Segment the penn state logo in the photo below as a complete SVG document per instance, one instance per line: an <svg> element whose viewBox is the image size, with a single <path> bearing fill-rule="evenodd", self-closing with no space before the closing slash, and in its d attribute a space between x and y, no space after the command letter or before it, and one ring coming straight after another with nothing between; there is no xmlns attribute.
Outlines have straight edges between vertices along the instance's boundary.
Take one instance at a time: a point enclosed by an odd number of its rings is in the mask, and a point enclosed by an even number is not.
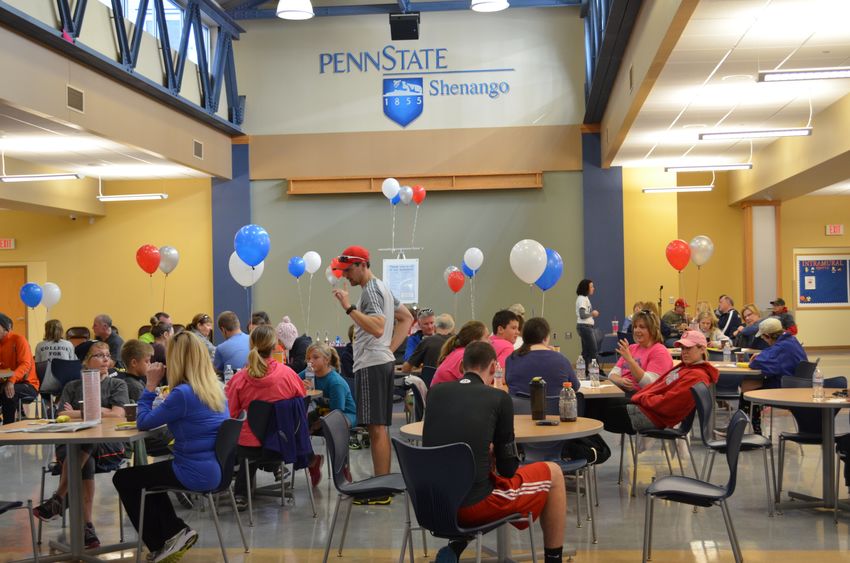
<svg viewBox="0 0 850 563"><path fill-rule="evenodd" d="M391 78L383 80L383 93L382 100L384 114L399 125L405 127L421 115L423 107L423 78Z"/></svg>

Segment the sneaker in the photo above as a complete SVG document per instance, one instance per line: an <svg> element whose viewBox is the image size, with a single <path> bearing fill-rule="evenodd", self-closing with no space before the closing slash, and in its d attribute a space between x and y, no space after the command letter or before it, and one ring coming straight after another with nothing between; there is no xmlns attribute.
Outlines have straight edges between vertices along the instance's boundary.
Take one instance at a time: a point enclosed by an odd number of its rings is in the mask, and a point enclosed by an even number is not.
<svg viewBox="0 0 850 563"><path fill-rule="evenodd" d="M99 539L96 534L93 523L89 522L85 524L84 535L84 544L86 549L93 549L101 546L101 544Z"/></svg>
<svg viewBox="0 0 850 563"><path fill-rule="evenodd" d="M198 536L197 532L187 527L168 540L167 540L162 549L157 552L153 562L158 563L173 563L181 559L186 552L192 547L197 540Z"/></svg>
<svg viewBox="0 0 850 563"><path fill-rule="evenodd" d="M358 450L362 449L362 446L360 442L356 436L351 436L350 440L349 441L349 449L352 450Z"/></svg>
<svg viewBox="0 0 850 563"><path fill-rule="evenodd" d="M175 496L179 503L179 504L188 509L194 509L194 502L190 496L183 492L176 492Z"/></svg>
<svg viewBox="0 0 850 563"><path fill-rule="evenodd" d="M45 521L51 521L61 516L64 510L64 504L62 500L58 495L55 494L32 510L34 516L40 520Z"/></svg>
<svg viewBox="0 0 850 563"><path fill-rule="evenodd" d="M392 495L388 495L383 497L363 498L354 499L353 502L354 505L368 505L372 506L381 505L390 505L392 501Z"/></svg>
<svg viewBox="0 0 850 563"><path fill-rule="evenodd" d="M458 559L451 547L447 545L438 550L436 556L435 563L457 563Z"/></svg>
<svg viewBox="0 0 850 563"><path fill-rule="evenodd" d="M313 459L307 468L311 478L312 486L315 487L320 483L322 476L322 468L324 460L324 455L314 455Z"/></svg>
<svg viewBox="0 0 850 563"><path fill-rule="evenodd" d="M248 507L248 501L246 496L240 495L234 495L237 511L244 512Z"/></svg>
<svg viewBox="0 0 850 563"><path fill-rule="evenodd" d="M370 448L370 439L368 434L364 434L362 437L361 442L363 448Z"/></svg>

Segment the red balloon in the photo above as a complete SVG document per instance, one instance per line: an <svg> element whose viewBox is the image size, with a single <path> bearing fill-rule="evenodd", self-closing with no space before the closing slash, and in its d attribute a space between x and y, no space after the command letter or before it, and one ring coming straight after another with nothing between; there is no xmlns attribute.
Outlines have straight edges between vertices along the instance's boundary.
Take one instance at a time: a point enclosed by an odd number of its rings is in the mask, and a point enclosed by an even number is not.
<svg viewBox="0 0 850 563"><path fill-rule="evenodd" d="M454 293L458 293L464 286L465 280L464 274L460 271L452 271L448 276L447 282L449 287Z"/></svg>
<svg viewBox="0 0 850 563"><path fill-rule="evenodd" d="M666 256L668 261L673 268L680 272L688 265L691 254L691 250L688 243L680 239L677 239L670 242L666 248Z"/></svg>
<svg viewBox="0 0 850 563"><path fill-rule="evenodd" d="M334 276L338 279L342 277L343 271L339 269L341 265L337 258L333 258L331 261L331 271Z"/></svg>
<svg viewBox="0 0 850 563"><path fill-rule="evenodd" d="M413 193L413 201L419 206L424 200L426 196L426 190L421 185L417 185L412 187Z"/></svg>
<svg viewBox="0 0 850 563"><path fill-rule="evenodd" d="M158 270L160 262L160 254L159 249L155 246L147 244L140 247L137 251L136 256L136 260L140 268L147 273L151 275Z"/></svg>

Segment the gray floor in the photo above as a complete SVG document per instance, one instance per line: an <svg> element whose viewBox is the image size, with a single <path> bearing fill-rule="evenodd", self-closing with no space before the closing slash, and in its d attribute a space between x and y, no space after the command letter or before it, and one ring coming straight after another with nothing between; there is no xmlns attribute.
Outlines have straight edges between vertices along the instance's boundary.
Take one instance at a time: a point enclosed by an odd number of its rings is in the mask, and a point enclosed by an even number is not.
<svg viewBox="0 0 850 563"><path fill-rule="evenodd" d="M802 552L820 550L820 560L850 560L848 553L850 513L841 516L837 526L833 524L832 513L809 510L788 510L772 519L767 517L762 460L759 453L742 454L737 490L729 503L745 557L749 560L800 560ZM600 505L597 514L599 544L591 544L589 523L585 521L581 529L576 528L574 493L568 493L567 541L578 549L577 559L588 561L634 561L640 558L645 504L642 491L655 475L667 475L666 462L657 443L650 443L640 457L637 498L630 497L628 484L617 486L618 436L604 435L614 455L598 469ZM231 561L320 561L336 496L325 480L314 490L319 517L313 519L303 475L298 476L295 483L295 505L281 508L276 499L260 498L255 509L256 526L248 531L252 554L242 554L238 532L230 509L222 508L222 520ZM701 561L732 560L720 509L701 509L696 515L688 506L657 503L654 544L656 561ZM355 507L346 544L346 561L387 561L398 558L405 511L404 497L396 497L390 507ZM39 469L50 453L46 447L0 447L0 499L38 499ZM791 446L786 464L785 488L816 494L820 490L821 456L818 447L806 447L802 455L799 448ZM108 475L97 475L95 525L103 543L118 541L117 498ZM18 511L0 516L0 560L7 561L29 551L26 515ZM185 561L221 560L215 530L204 511L178 509L183 518L201 533L199 543L186 556ZM351 451L352 469L355 479L367 476L372 468L369 450ZM776 411L775 430L793 429L793 419L782 411ZM517 551L528 549L528 534L511 531ZM727 479L725 463L719 458L712 481L720 483ZM58 522L45 524L45 540L56 537L61 531ZM836 431L845 432L849 430L847 410L840 412ZM415 536L417 560L424 560L420 536ZM699 465L705 452L700 444L693 447ZM393 434L405 419L400 411L394 419ZM429 537L429 554L443 543ZM536 546L543 545L539 527L535 529ZM324 451L321 439L314 440L316 451ZM495 534L485 540L485 545L495 546ZM271 474L261 474L261 482L271 482ZM692 471L683 451L686 471ZM48 492L56 485L49 477ZM136 535L128 524L128 538Z"/></svg>

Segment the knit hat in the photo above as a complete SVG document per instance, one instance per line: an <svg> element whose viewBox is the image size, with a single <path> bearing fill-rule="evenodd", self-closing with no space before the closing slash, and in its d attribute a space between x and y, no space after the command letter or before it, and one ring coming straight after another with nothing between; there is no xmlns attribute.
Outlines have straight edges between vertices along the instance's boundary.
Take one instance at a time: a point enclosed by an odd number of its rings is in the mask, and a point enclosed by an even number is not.
<svg viewBox="0 0 850 563"><path fill-rule="evenodd" d="M6 315L0 312L0 325L7 331L11 331L13 324L12 319Z"/></svg>
<svg viewBox="0 0 850 563"><path fill-rule="evenodd" d="M277 337L281 342L286 350L290 350L293 346L294 342L298 335L298 331L297 329L288 316L284 316L281 322L277 325L275 330Z"/></svg>

